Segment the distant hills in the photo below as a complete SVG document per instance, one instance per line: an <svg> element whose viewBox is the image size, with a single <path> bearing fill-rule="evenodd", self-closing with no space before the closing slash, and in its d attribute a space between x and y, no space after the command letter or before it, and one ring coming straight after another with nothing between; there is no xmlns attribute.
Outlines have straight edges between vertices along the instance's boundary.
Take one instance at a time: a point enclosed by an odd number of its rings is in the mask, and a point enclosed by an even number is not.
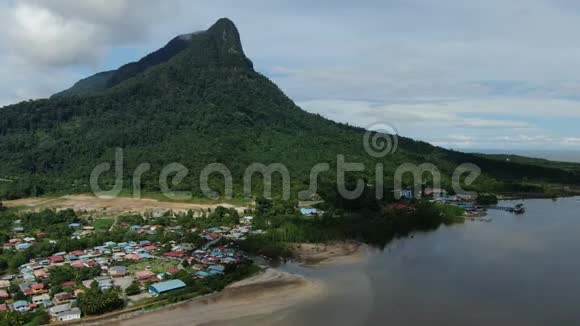
<svg viewBox="0 0 580 326"><path fill-rule="evenodd" d="M380 159L369 156L363 148L362 141L365 130L331 121L301 109L267 78L254 70L252 62L245 56L236 25L224 17L205 31L177 36L163 47L138 61L124 65L116 70L98 73L47 99L24 102L0 108L0 177L15 181L0 183L0 198L11 198L50 193L89 192L88 180L91 171L99 163L112 162L116 148L124 148L125 184L129 190L132 173L140 163L151 163L151 170L144 174L142 184L144 191L159 192L159 173L167 163L179 162L190 170L188 178L174 188L192 191L197 196L202 196L196 178L207 163L222 163L230 169L234 178L235 196L243 197L242 178L244 170L251 163L283 163L291 171L293 193L308 188L310 167L325 161L335 168L337 154L344 154L348 162L364 162L368 169L353 175L374 183L374 164L384 163L387 183L391 182L395 168L402 163L434 163L444 175L444 185L449 186L450 175L459 163L474 163L480 166L484 173L473 187L481 191L499 192L543 190L533 185L538 183L580 184L580 169L527 162L508 162L494 158L451 151L399 136L399 150ZM332 194L336 187L334 176L329 172L321 175L321 192ZM219 176L211 176L210 183L219 194L224 185ZM113 184L114 173L105 176L105 185Z"/></svg>

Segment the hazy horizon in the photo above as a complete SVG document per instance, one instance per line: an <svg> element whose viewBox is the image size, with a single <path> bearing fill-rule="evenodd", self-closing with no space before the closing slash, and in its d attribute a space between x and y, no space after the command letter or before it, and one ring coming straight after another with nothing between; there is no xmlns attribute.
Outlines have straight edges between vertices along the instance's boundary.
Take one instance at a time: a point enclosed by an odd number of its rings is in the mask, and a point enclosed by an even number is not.
<svg viewBox="0 0 580 326"><path fill-rule="evenodd" d="M571 162L580 163L580 151L570 150L553 150L525 149L455 149L457 150L464 151L470 153L495 154L503 154L523 156L529 157L536 158L546 159L554 161Z"/></svg>

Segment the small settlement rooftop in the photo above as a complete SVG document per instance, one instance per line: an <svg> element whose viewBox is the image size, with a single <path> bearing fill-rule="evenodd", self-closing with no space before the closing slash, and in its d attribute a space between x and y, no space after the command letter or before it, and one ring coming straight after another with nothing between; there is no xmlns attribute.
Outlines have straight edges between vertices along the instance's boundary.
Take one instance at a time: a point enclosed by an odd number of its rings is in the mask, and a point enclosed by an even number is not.
<svg viewBox="0 0 580 326"><path fill-rule="evenodd" d="M183 281L176 279L172 280L170 280L153 284L149 286L149 290L152 294L159 295L163 293L182 288L186 287L186 285Z"/></svg>

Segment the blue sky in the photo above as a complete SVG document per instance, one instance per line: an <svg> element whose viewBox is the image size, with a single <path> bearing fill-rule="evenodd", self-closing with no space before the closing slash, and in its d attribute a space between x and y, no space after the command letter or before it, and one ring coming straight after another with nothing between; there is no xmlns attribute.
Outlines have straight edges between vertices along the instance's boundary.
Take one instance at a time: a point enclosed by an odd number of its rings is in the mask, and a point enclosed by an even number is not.
<svg viewBox="0 0 580 326"><path fill-rule="evenodd" d="M31 98L42 98L68 87L80 78L133 61L162 46L175 35L205 29L220 17L230 17L239 28L246 54L252 59L258 71L268 76L304 109L332 119L364 127L387 122L404 135L454 149L549 150L580 150L580 56L577 32L580 28L580 2L568 0L472 1L453 0L348 1L232 1L42 0L8 0L0 4L0 26L4 32L0 37L0 106Z"/></svg>

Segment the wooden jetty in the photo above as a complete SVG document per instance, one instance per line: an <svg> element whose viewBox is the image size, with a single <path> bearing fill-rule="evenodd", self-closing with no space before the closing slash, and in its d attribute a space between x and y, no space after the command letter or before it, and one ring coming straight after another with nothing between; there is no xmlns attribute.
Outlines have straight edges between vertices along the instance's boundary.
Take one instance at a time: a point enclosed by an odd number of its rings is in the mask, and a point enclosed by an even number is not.
<svg viewBox="0 0 580 326"><path fill-rule="evenodd" d="M488 209L501 210L517 214L521 214L525 212L525 207L522 205L524 204L518 204L513 207L500 206L496 206L488 207Z"/></svg>

